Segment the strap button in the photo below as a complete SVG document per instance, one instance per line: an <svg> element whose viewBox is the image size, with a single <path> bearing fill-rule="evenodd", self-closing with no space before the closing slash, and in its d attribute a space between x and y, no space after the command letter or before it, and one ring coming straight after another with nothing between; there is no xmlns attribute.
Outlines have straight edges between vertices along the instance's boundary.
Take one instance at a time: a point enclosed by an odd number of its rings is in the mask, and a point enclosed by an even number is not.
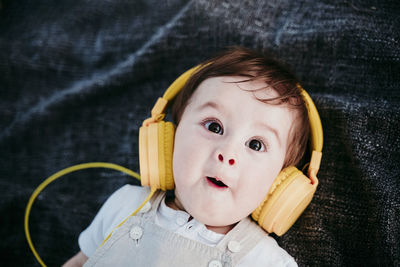
<svg viewBox="0 0 400 267"><path fill-rule="evenodd" d="M239 242L237 241L230 241L228 244L228 248L232 253L236 253L240 251L241 250L241 246Z"/></svg>
<svg viewBox="0 0 400 267"><path fill-rule="evenodd" d="M216 260L213 260L209 262L208 267L222 267L222 263L220 261Z"/></svg>
<svg viewBox="0 0 400 267"><path fill-rule="evenodd" d="M143 229L141 227L137 226L133 226L130 231L130 236L133 240L137 240L141 238L143 234Z"/></svg>

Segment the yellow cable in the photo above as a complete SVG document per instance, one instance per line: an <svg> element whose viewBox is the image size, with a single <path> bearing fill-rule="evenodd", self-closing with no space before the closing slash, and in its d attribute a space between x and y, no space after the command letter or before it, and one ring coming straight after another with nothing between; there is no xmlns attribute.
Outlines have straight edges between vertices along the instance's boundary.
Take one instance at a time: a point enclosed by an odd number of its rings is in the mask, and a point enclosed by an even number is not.
<svg viewBox="0 0 400 267"><path fill-rule="evenodd" d="M25 233L27 241L34 255L40 264L42 266L46 266L43 261L40 257L35 248L33 244L30 236L29 227L29 215L33 204L36 198L41 192L45 187L55 180L66 174L80 170L84 169L93 168L105 168L117 170L127 174L136 178L140 180L140 176L135 172L119 165L111 163L97 162L93 162L89 163L85 163L72 166L64 169L56 173L49 177L38 186L35 190L31 196L29 200L25 211L24 226ZM134 213L135 213L143 207L146 202L150 199L152 194L154 193L152 189L151 195L145 201ZM130 215L133 216L134 214Z"/></svg>

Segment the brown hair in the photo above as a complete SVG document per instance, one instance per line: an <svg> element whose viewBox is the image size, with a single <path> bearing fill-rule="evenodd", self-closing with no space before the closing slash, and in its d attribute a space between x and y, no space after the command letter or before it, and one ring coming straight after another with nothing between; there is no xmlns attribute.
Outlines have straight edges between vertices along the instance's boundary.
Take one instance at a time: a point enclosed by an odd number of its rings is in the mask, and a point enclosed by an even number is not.
<svg viewBox="0 0 400 267"><path fill-rule="evenodd" d="M276 104L287 104L289 108L293 108L297 112L289 134L289 141L283 167L295 165L299 163L305 152L310 129L309 126L308 113L303 99L297 86L298 82L295 76L278 62L264 55L248 49L240 47L233 47L213 58L202 63L200 69L192 75L173 101L172 112L172 116L175 123L178 124L189 100L202 81L212 77L231 76L240 76L246 78L238 83L242 82L258 80L264 81L266 86L257 90L272 88L280 95L276 98L262 99L257 99L265 103Z"/></svg>

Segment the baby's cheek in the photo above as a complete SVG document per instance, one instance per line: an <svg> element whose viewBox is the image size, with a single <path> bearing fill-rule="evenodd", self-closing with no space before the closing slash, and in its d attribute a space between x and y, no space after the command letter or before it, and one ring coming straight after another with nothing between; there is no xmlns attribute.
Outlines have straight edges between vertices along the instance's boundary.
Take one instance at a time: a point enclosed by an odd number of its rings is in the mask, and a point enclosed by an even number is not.
<svg viewBox="0 0 400 267"><path fill-rule="evenodd" d="M280 169L271 167L272 168L260 168L254 167L254 171L247 181L246 182L247 188L248 186L250 192L246 192L251 195L255 202L261 202L266 196Z"/></svg>

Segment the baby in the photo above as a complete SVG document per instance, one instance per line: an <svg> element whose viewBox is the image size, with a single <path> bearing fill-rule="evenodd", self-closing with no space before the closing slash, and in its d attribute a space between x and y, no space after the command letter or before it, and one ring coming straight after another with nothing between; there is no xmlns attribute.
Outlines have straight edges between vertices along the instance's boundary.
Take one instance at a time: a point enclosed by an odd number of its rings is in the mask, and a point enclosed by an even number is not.
<svg viewBox="0 0 400 267"><path fill-rule="evenodd" d="M138 207L150 192L148 187L126 185L114 193L102 207L91 224L79 237L80 252L68 261L64 266L93 266L297 266L295 260L249 217L264 200L276 178L283 168L299 164L307 145L310 128L307 110L295 77L276 62L248 49L235 47L204 63L189 79L173 101L172 116L176 125L172 161L175 189L167 194L162 191L157 192L138 214L130 218L113 232L110 238L101 246L102 242L114 228Z"/></svg>

